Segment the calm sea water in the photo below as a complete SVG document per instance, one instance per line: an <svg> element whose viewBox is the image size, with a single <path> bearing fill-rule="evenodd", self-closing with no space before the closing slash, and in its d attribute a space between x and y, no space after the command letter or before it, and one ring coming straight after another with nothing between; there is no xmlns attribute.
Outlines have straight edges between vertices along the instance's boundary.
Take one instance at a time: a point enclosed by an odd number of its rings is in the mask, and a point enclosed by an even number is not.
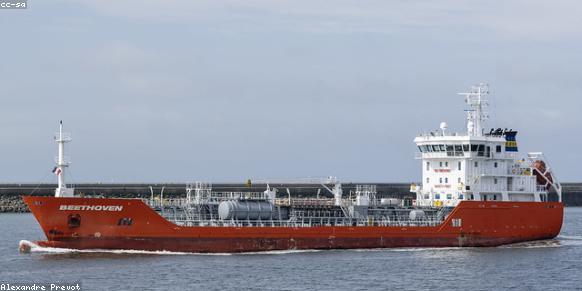
<svg viewBox="0 0 582 291"><path fill-rule="evenodd" d="M582 289L582 208L567 208L562 232L557 239L493 248L433 248L413 249L305 251L287 251L262 253L209 255L193 254L129 252L118 251L108 252L79 252L50 249L40 249L29 254L18 253L18 241L43 239L43 235L31 214L0 214L0 283L7 283L67 283L80 282L84 290L168 289L213 290L280 290L385 290L389 289L410 290L442 289L481 290L505 289L534 290Z"/></svg>

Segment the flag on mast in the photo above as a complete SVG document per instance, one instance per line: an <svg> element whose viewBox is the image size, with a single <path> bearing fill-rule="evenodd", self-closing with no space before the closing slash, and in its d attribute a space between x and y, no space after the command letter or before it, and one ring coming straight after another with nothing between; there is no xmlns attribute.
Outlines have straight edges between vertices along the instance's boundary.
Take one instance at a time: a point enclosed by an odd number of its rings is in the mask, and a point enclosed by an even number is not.
<svg viewBox="0 0 582 291"><path fill-rule="evenodd" d="M52 171L54 173L56 174L54 175L58 175L57 176L61 174L62 170L58 167L54 167Z"/></svg>

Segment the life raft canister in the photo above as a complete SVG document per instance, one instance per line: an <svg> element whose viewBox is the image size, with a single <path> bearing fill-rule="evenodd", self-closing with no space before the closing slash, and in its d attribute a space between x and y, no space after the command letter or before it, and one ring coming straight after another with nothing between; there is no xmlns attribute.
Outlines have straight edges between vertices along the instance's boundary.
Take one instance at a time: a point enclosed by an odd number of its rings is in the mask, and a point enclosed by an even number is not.
<svg viewBox="0 0 582 291"><path fill-rule="evenodd" d="M536 160L533 164L532 169L533 167L533 172L536 177L537 184L539 185L543 185L547 188L551 185L553 184L553 179L552 174L548 171L546 172L547 168L545 162L541 160Z"/></svg>

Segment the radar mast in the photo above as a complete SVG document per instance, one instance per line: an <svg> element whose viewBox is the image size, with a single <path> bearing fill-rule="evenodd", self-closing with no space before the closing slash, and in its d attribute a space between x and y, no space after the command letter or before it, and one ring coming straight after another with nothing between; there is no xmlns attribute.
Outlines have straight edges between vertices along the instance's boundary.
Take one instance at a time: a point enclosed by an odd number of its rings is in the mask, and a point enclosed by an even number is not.
<svg viewBox="0 0 582 291"><path fill-rule="evenodd" d="M465 102L472 108L467 110L467 132L469 136L483 136L483 129L485 122L488 118L488 112L485 111L488 105L488 100L484 99L489 93L489 87L487 83L481 83L476 85L471 88L470 92L462 93L457 94L465 96Z"/></svg>
<svg viewBox="0 0 582 291"><path fill-rule="evenodd" d="M60 120L59 128L59 132L55 136L55 140L58 145L58 155L56 158L56 168L52 171L56 174L58 182L58 186L55 190L55 197L73 197L74 192L74 188L67 188L65 180L65 169L69 166L70 162L66 160L65 153L65 143L70 142L71 138L70 134L63 132L63 124Z"/></svg>

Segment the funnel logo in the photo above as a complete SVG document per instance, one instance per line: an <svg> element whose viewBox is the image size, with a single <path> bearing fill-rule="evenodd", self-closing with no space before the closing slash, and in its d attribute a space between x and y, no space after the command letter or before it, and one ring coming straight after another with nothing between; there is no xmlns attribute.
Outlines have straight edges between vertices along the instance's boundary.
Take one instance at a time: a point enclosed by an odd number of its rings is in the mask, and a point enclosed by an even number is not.
<svg viewBox="0 0 582 291"><path fill-rule="evenodd" d="M109 211L111 212L122 211L123 207L124 206L108 205L60 205L59 210L64 211Z"/></svg>

